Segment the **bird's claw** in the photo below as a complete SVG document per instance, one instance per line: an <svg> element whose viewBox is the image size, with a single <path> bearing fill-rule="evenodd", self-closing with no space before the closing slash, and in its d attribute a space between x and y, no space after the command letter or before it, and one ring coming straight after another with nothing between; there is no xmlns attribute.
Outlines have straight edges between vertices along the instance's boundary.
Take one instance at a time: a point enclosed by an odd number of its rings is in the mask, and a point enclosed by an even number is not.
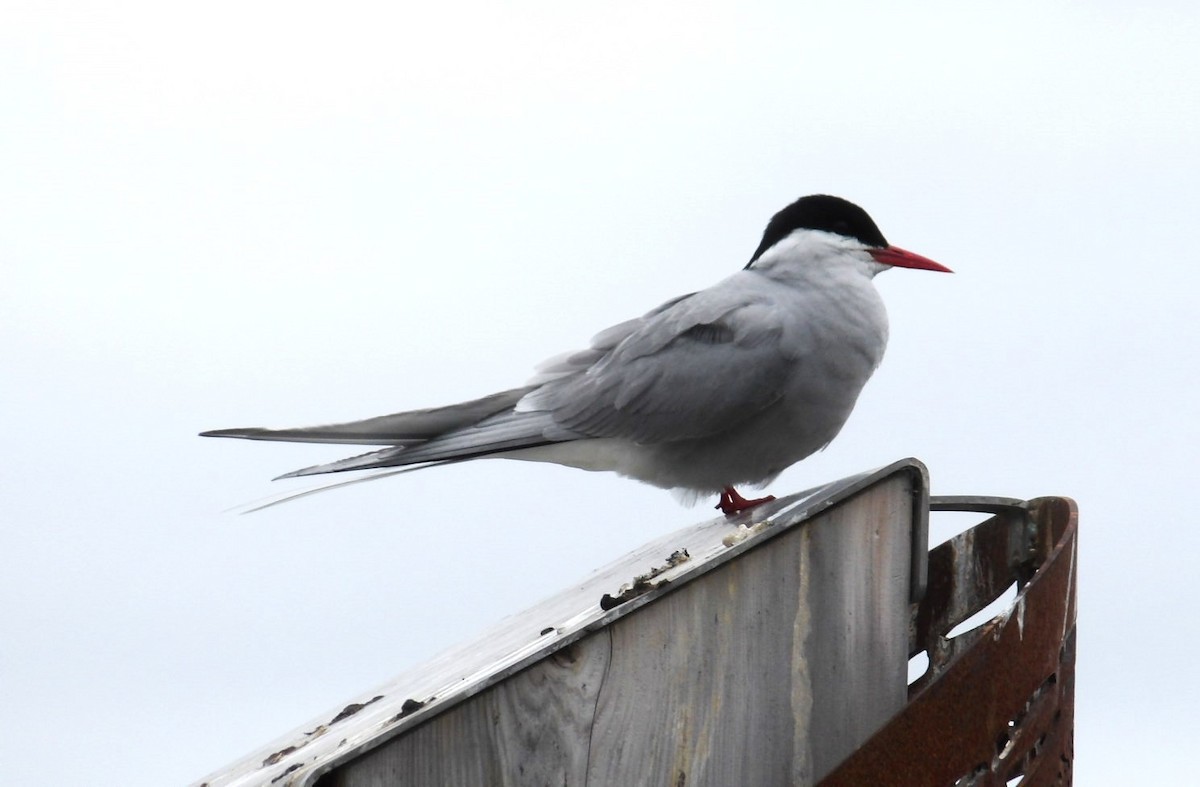
<svg viewBox="0 0 1200 787"><path fill-rule="evenodd" d="M776 497L769 495L761 498L748 500L744 498L732 487L725 487L722 492L718 503L715 507L727 516L735 515L763 503L774 501Z"/></svg>

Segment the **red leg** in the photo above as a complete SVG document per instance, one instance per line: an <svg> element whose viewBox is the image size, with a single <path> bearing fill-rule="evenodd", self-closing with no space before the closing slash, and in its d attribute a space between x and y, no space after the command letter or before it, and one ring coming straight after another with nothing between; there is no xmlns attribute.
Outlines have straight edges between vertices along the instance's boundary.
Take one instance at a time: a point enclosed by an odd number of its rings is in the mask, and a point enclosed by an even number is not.
<svg viewBox="0 0 1200 787"><path fill-rule="evenodd" d="M758 505L775 500L774 496L768 496L761 498L748 500L741 497L732 486L723 488L718 504L714 506L728 516L734 515Z"/></svg>

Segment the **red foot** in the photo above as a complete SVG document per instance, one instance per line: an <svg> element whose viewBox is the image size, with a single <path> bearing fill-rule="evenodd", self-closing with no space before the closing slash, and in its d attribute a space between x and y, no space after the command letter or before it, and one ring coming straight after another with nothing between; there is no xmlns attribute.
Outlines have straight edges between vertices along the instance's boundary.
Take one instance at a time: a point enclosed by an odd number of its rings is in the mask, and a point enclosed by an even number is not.
<svg viewBox="0 0 1200 787"><path fill-rule="evenodd" d="M734 515L758 505L775 500L775 496L768 496L761 498L749 500L742 498L732 486L723 488L718 504L714 508L721 510L725 515L730 516Z"/></svg>

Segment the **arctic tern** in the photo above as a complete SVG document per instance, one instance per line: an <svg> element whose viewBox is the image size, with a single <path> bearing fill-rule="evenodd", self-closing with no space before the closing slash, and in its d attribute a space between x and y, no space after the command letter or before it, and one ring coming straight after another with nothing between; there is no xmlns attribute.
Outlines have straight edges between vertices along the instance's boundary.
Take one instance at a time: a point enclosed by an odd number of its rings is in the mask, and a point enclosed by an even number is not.
<svg viewBox="0 0 1200 787"><path fill-rule="evenodd" d="M241 428L203 432L204 436L266 440L387 446L371 453L286 473L282 478L346 471L404 467L411 469L487 457L550 462L588 470L607 470L666 489L721 495L716 507L729 516L775 498L743 499L734 486L767 484L786 468L826 446L841 431L863 387L882 359L888 335L885 307L872 281L875 275L892 267L951 272L939 263L889 244L865 210L839 197L816 195L802 197L773 216L747 266L712 287L670 300L641 317L621 323L597 334L589 348L546 361L527 385L458 404L399 413L346 423L291 429Z"/></svg>

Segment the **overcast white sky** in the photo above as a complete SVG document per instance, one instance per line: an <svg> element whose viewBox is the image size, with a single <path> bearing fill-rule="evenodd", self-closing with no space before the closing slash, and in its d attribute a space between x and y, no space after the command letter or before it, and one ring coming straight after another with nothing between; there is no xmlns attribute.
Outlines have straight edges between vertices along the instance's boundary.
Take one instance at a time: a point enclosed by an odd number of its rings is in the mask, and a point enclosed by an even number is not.
<svg viewBox="0 0 1200 787"><path fill-rule="evenodd" d="M1073 495L1082 507L1077 740L1078 784L1167 783L1194 769L1197 527L1192 504L1200 429L1195 327L1200 199L1200 7L1193 3L591 3L293 3L7 2L0 5L0 423L0 555L0 772L5 783L164 785L193 781L654 538L712 513L618 477L519 463L483 462L365 484L241 518L222 509L278 491L273 475L347 453L339 448L200 440L202 428L327 422L461 400L524 382L534 364L670 297L708 285L745 264L772 212L805 193L832 192L864 205L892 242L950 265L956 276L896 270L878 279L892 317L892 347L845 431L827 451L787 471L770 489L780 495L913 455L929 464L935 494Z"/></svg>

